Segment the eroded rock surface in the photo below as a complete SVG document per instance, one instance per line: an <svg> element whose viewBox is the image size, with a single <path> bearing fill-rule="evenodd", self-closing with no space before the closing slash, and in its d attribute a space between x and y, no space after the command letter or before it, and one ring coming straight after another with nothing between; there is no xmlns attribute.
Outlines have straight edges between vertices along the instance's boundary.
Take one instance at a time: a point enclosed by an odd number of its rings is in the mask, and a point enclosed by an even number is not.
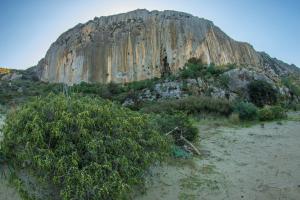
<svg viewBox="0 0 300 200"><path fill-rule="evenodd" d="M270 58L267 54L256 52L251 45L233 40L223 32L210 21L190 15L185 13L173 11L158 11L136 10L127 13L104 17L96 18L84 24L79 24L61 35L51 46L46 55L39 63L36 70L39 75L41 80L49 82L64 82L70 84L78 83L82 81L89 82L99 82L103 83L112 82L121 83L142 80L157 77L178 71L178 69L184 66L188 59L194 57L199 58L206 63L213 63L220 65L231 63L246 66L251 66L255 68L275 74L283 74L297 69L296 68L274 59Z"/></svg>

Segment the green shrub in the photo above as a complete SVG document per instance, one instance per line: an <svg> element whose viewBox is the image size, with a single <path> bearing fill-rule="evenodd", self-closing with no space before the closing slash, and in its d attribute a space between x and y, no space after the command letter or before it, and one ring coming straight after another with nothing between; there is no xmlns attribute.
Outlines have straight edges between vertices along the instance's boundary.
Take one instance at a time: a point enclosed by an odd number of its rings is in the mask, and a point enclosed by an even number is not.
<svg viewBox="0 0 300 200"><path fill-rule="evenodd" d="M285 108L288 109L296 111L299 111L300 109L300 103L292 102L289 103L284 105Z"/></svg>
<svg viewBox="0 0 300 200"><path fill-rule="evenodd" d="M148 79L140 81L130 82L132 83L127 83L126 88L127 86L128 90L132 90L136 91L140 90L145 89L153 90L155 86L155 85L158 81L158 79L156 78L152 79Z"/></svg>
<svg viewBox="0 0 300 200"><path fill-rule="evenodd" d="M79 93L87 95L93 95L101 97L107 99L111 99L113 96L114 95L121 93L121 86L118 85L114 83L106 84L94 83L94 84L82 82L82 83L75 85L70 87L70 91L75 93Z"/></svg>
<svg viewBox="0 0 300 200"><path fill-rule="evenodd" d="M141 109L143 112L150 113L168 113L170 114L174 112L179 111L185 112L189 114L212 113L214 113L222 115L228 115L232 112L232 108L231 104L228 100L224 99L218 99L209 97L199 96L191 96L179 99L167 100L162 101L148 104L145 104L143 108Z"/></svg>
<svg viewBox="0 0 300 200"><path fill-rule="evenodd" d="M207 66L200 63L187 63L184 67L184 68L180 70L179 75L182 79L189 79L187 78L195 79L199 87L198 77L202 77L203 75L203 73L206 67Z"/></svg>
<svg viewBox="0 0 300 200"><path fill-rule="evenodd" d="M209 79L211 77L217 77L227 71L237 67L235 64L230 64L218 66L212 63L210 64L204 64L200 59L194 58L192 58L188 60L183 69L179 72L179 76L184 79L190 78L198 80L196 79L199 77L201 77L205 79Z"/></svg>
<svg viewBox="0 0 300 200"><path fill-rule="evenodd" d="M295 83L293 83L297 81L294 80L293 82L293 78L289 77L285 77L283 78L282 79L282 83L288 88L289 88L290 91L292 95L299 96L300 96L300 87L298 83L298 85Z"/></svg>
<svg viewBox="0 0 300 200"><path fill-rule="evenodd" d="M59 189L61 199L122 199L128 192L133 185L142 184L144 171L151 165L164 158L170 152L169 143L164 136L154 129L150 122L151 118L146 115L131 111L107 101L96 98L73 96L67 98L61 95L51 95L45 98L37 98L9 115L3 129L4 137L1 143L1 150L6 158L14 165L16 169L24 168L30 171L41 180L49 182Z"/></svg>
<svg viewBox="0 0 300 200"><path fill-rule="evenodd" d="M282 107L278 106L265 106L264 108L260 109L258 113L259 119L259 120L264 121L268 121L278 119L282 119L286 117L286 112Z"/></svg>
<svg viewBox="0 0 300 200"><path fill-rule="evenodd" d="M167 133L171 131L174 131L169 135L172 135L174 139L175 143L175 144L180 145L184 144L182 140L180 138L181 135L190 141L195 141L198 135L198 130L193 124L191 120L186 114L180 112L176 112L172 114L160 113L162 114L152 115L152 119L151 124L152 122L152 127L156 127L157 131L163 133ZM175 130L173 130L177 127L179 127Z"/></svg>
<svg viewBox="0 0 300 200"><path fill-rule="evenodd" d="M248 89L250 100L253 103L257 106L259 107L263 107L265 105L272 105L276 104L277 100L277 94L278 94L277 90L275 90L271 84L265 81L260 80L257 80L250 82L248 86Z"/></svg>
<svg viewBox="0 0 300 200"><path fill-rule="evenodd" d="M257 113L258 109L257 108L254 104L245 102L239 102L235 105L234 110L235 111L233 112L238 113L240 119L243 120L253 120L257 118Z"/></svg>
<svg viewBox="0 0 300 200"><path fill-rule="evenodd" d="M240 122L240 118L238 113L232 113L229 117L229 121L233 124L239 124Z"/></svg>
<svg viewBox="0 0 300 200"><path fill-rule="evenodd" d="M269 107L265 107L261 109L260 109L258 113L259 119L261 121L266 121L273 120L274 118L273 114L270 108Z"/></svg>
<svg viewBox="0 0 300 200"><path fill-rule="evenodd" d="M223 88L228 88L229 83L230 79L228 75L223 74L221 75L220 75L218 80L219 82L219 86Z"/></svg>

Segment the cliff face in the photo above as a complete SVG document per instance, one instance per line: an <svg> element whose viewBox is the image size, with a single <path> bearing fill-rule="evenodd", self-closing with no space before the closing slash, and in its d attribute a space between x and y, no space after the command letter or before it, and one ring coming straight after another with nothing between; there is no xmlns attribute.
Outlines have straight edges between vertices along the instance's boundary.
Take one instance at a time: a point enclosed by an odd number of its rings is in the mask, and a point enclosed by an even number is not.
<svg viewBox="0 0 300 200"><path fill-rule="evenodd" d="M64 82L69 84L78 83L82 81L89 82L103 82L101 83L114 82L121 83L159 77L167 73L175 72L185 64L189 58L194 57L201 58L203 62L210 63L214 63L218 65L232 63L255 67L262 69L266 67L276 74L278 67L268 55L256 52L249 44L235 41L229 37L224 33L210 21L184 13L173 11L157 11L137 10L128 13L104 17L96 18L84 24L80 24L61 35L56 42L52 44L45 57L39 63L37 67L41 80L52 82ZM282 67L281 73L287 72L286 67Z"/></svg>

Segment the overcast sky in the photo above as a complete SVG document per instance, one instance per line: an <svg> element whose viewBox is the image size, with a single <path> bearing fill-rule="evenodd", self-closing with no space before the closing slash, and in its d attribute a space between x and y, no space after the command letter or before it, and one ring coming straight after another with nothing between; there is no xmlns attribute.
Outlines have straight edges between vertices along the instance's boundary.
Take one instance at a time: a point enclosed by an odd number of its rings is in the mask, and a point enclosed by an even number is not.
<svg viewBox="0 0 300 200"><path fill-rule="evenodd" d="M182 11L211 20L233 39L247 42L253 45L256 50L266 52L272 56L282 60L290 64L293 63L300 67L300 1L296 0L0 0L0 66L12 68L24 69L37 64L40 59L43 58L50 45L57 39L59 35L79 23L83 23L97 16L103 16L125 12L141 8L145 8L149 10L173 10Z"/></svg>

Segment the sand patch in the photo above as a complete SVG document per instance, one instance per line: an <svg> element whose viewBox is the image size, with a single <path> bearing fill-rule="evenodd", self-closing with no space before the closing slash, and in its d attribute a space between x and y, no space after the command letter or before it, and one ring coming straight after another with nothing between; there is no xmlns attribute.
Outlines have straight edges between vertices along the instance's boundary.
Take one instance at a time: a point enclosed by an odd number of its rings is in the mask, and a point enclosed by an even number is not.
<svg viewBox="0 0 300 200"><path fill-rule="evenodd" d="M136 200L158 200L163 199L168 200L181 199L221 200L225 199L232 200L238 199L257 200L275 200L277 199L296 200L300 199L300 121L295 120L293 121L284 121L280 123L276 122L266 123L244 128L212 127L213 128L200 127L200 138L201 142L199 146L203 154L203 158L195 158L191 161L194 163L189 165L169 166L165 166L160 169L161 175L154 176L152 184L148 184L148 190L145 194L136 198Z"/></svg>

